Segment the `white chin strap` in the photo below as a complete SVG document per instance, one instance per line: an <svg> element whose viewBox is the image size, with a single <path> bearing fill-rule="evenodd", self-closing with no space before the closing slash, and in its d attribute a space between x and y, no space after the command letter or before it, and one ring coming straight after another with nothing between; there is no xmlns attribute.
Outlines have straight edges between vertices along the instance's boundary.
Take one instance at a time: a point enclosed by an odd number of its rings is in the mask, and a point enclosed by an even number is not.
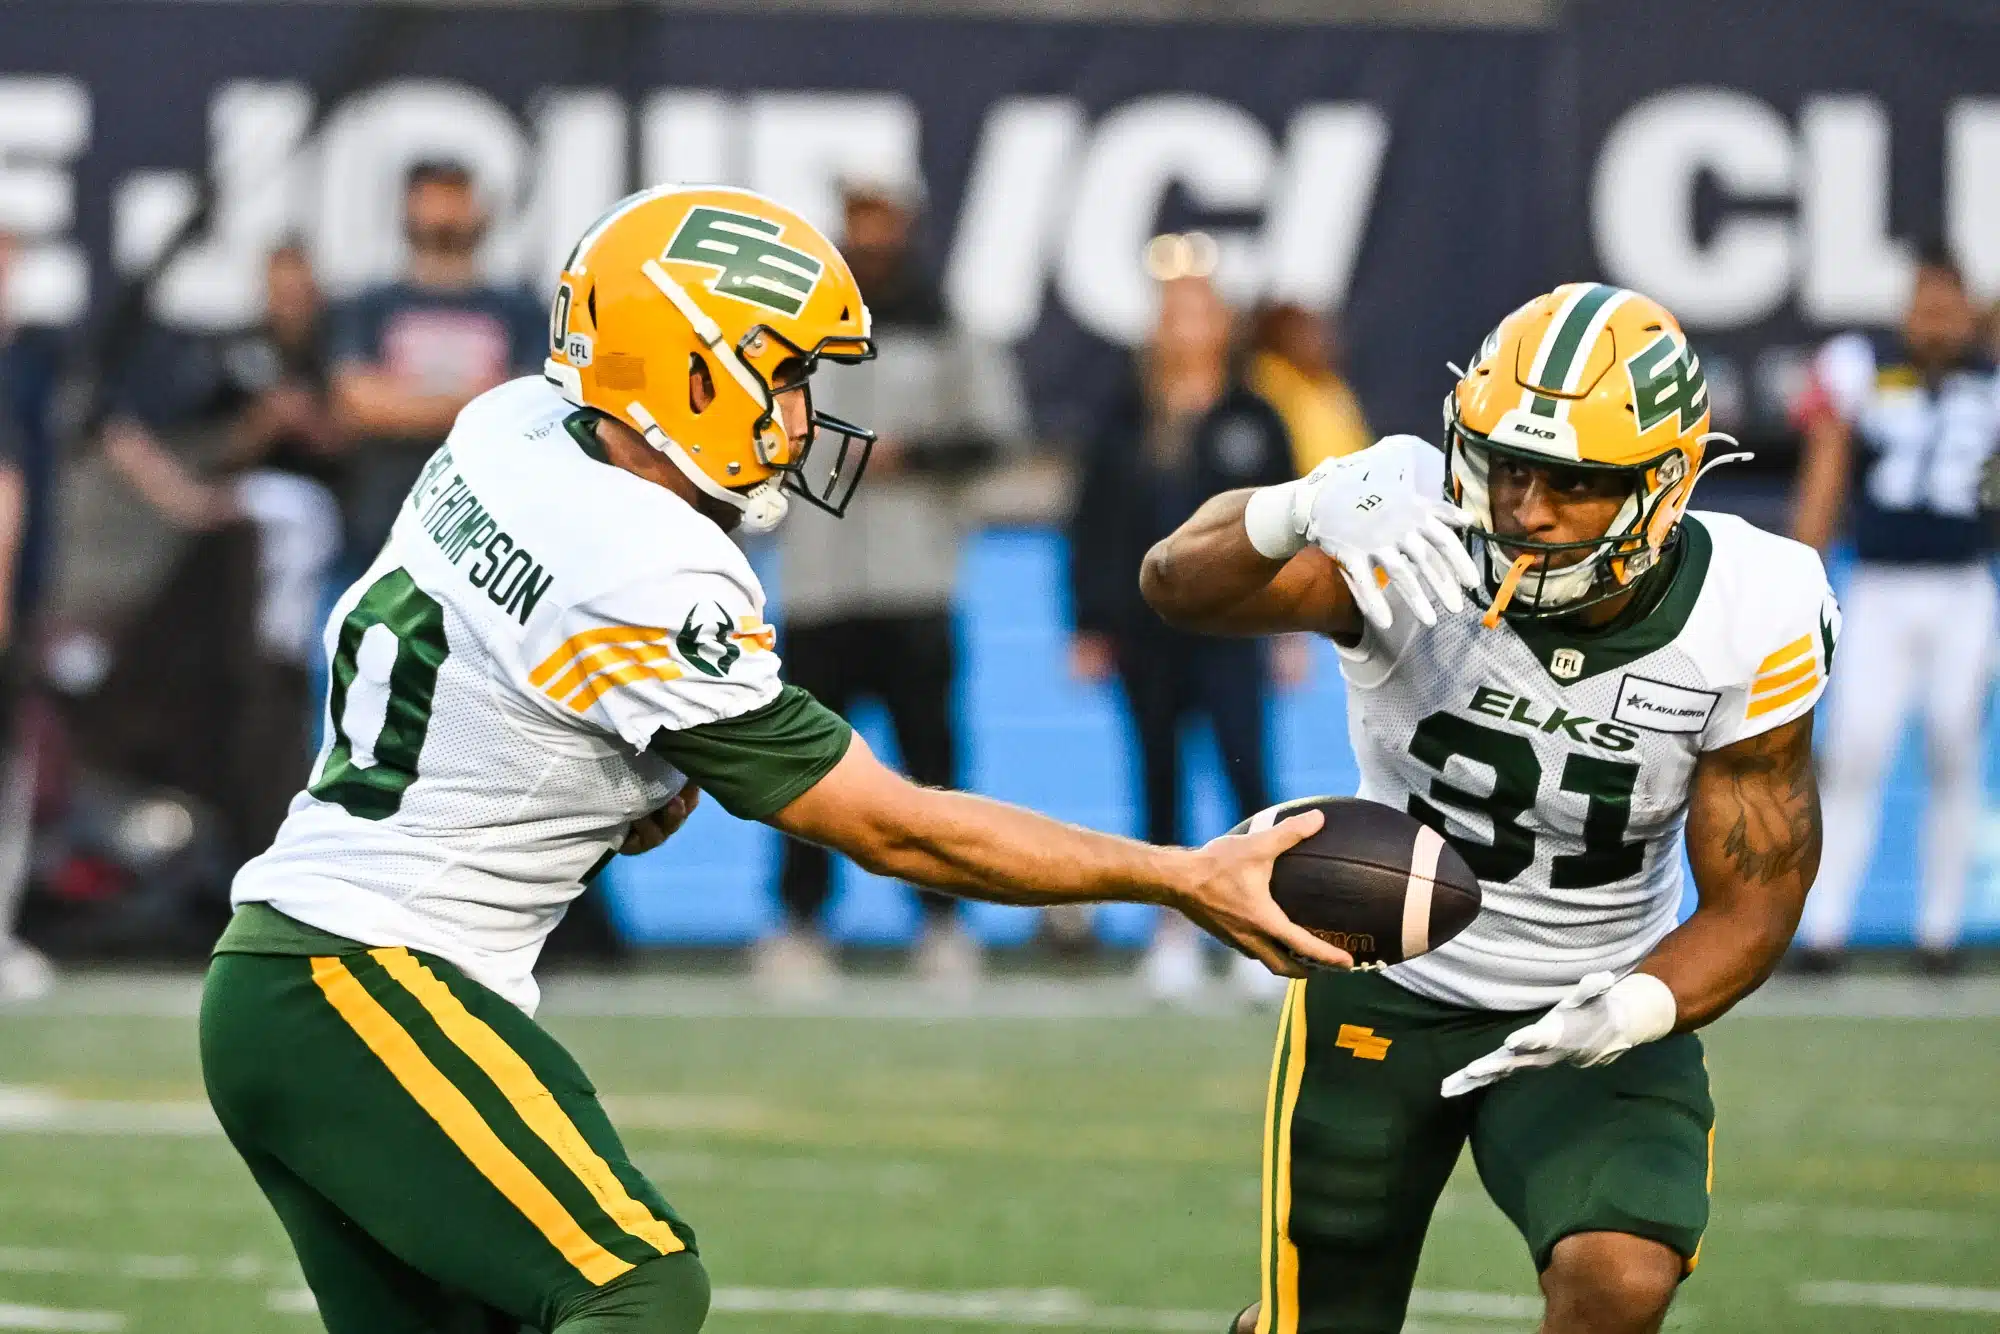
<svg viewBox="0 0 2000 1334"><path fill-rule="evenodd" d="M789 512L789 499L782 489L781 478L775 477L745 491L736 491L722 486L702 470L685 448L669 437L640 403L633 401L627 403L627 413L642 426L643 435L649 445L665 456L704 494L742 512L742 529L751 534L767 533L779 525Z"/></svg>

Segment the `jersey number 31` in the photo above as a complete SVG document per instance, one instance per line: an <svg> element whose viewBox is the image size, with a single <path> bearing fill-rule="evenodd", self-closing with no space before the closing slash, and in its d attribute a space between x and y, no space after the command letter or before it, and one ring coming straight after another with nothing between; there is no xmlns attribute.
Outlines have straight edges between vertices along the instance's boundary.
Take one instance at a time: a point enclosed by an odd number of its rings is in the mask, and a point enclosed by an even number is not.
<svg viewBox="0 0 2000 1334"><path fill-rule="evenodd" d="M1431 781L1429 796L1459 812L1485 814L1491 821L1494 841L1485 845L1448 834L1445 813L1419 795L1408 799L1408 813L1442 833L1482 881L1509 883L1528 869L1537 857L1536 832L1519 823L1535 806L1543 775L1542 763L1528 737L1495 729L1449 713L1436 713L1420 722L1410 742L1410 754L1439 774ZM1625 841L1639 765L1583 753L1571 753L1564 763L1559 788L1586 799L1582 851L1553 856L1549 882L1552 888L1592 888L1631 878L1644 868L1645 843ZM1442 777L1453 756L1492 768L1494 785L1487 795L1469 791Z"/></svg>

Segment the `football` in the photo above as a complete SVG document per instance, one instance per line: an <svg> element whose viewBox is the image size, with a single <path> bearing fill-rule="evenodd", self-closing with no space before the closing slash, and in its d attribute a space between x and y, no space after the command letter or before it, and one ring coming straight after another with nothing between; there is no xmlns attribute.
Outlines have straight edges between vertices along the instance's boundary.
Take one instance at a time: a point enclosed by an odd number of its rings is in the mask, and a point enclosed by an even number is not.
<svg viewBox="0 0 2000 1334"><path fill-rule="evenodd" d="M1359 965L1388 965L1414 958L1450 940L1474 920L1482 903L1479 882L1459 854L1435 831L1400 810L1362 799L1322 796L1291 800L1260 812L1233 828L1232 834L1265 829L1286 817L1316 808L1324 813L1323 828L1275 859L1271 883L1272 898L1289 917L1325 941L1348 951Z"/></svg>

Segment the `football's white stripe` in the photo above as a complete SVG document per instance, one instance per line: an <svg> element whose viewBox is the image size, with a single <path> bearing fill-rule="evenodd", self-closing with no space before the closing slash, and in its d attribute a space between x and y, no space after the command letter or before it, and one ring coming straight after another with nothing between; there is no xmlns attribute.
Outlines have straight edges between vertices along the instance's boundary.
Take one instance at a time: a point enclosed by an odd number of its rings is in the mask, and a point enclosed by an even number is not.
<svg viewBox="0 0 2000 1334"><path fill-rule="evenodd" d="M1582 378L1590 363L1590 352L1606 326L1613 312L1630 297L1631 292L1621 289L1604 301L1585 330L1570 364L1562 389L1569 393L1580 393L1583 387ZM1557 398L1556 420L1567 420L1574 399Z"/></svg>
<svg viewBox="0 0 2000 1334"><path fill-rule="evenodd" d="M1246 833L1259 833L1272 828L1279 818L1283 809L1282 805L1267 808L1258 812L1250 818Z"/></svg>
<svg viewBox="0 0 2000 1334"><path fill-rule="evenodd" d="M1520 410L1527 411L1532 409L1534 400L1538 395L1534 386L1540 385L1559 332L1573 309L1593 288L1592 283L1578 283L1547 325L1526 378L1528 382L1519 405Z"/></svg>
<svg viewBox="0 0 2000 1334"><path fill-rule="evenodd" d="M1430 947L1429 919L1434 889L1434 878L1443 846L1443 837L1427 826L1420 826L1413 848L1405 896L1401 935L1402 958L1409 959L1427 952Z"/></svg>

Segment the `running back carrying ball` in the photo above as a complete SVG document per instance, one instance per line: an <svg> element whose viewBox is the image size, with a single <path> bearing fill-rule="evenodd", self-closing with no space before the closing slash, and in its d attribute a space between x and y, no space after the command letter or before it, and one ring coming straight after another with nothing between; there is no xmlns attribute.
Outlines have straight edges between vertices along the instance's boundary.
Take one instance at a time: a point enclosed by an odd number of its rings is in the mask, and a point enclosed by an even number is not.
<svg viewBox="0 0 2000 1334"><path fill-rule="evenodd" d="M1320 938L1351 953L1358 965L1392 965L1425 953L1460 933L1478 914L1481 898L1479 882L1459 854L1437 832L1392 807L1360 799L1322 796L1297 799L1263 810L1235 827L1232 834L1262 830L1291 815L1313 808L1324 812L1324 827L1276 859L1271 878L1271 897L1288 916Z"/></svg>

